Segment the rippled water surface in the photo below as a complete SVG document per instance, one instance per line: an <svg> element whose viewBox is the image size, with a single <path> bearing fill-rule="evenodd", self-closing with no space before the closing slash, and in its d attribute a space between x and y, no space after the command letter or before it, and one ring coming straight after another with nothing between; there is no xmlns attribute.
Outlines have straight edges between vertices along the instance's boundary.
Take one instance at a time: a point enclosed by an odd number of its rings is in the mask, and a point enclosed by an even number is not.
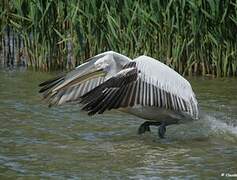
<svg viewBox="0 0 237 180"><path fill-rule="evenodd" d="M137 128L144 121L133 116L117 112L111 112L104 115L89 117L79 111L79 107L70 105L55 107L49 109L38 94L38 83L53 76L53 74L27 71L28 72L0 70L0 178L45 178L66 179L64 178L81 179L129 179L190 178L196 179L209 177L220 178L222 173L237 174L237 79L189 78L197 95L201 110L201 117L199 121L181 125L167 127L166 139L158 139L157 130L153 127L152 132L141 136L137 135Z"/></svg>

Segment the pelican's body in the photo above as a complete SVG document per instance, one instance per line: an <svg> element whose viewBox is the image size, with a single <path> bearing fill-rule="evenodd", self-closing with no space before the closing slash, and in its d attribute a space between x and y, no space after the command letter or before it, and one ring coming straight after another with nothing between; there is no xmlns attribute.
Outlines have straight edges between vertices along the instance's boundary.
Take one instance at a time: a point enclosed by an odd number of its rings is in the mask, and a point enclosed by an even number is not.
<svg viewBox="0 0 237 180"><path fill-rule="evenodd" d="M156 121L168 121L169 123L174 122L180 122L184 123L188 121L193 120L191 117L185 114L179 112L175 112L171 110L167 110L156 107L142 106L134 106L136 107L132 107L117 109L120 111L127 113L132 114L139 117L147 120Z"/></svg>
<svg viewBox="0 0 237 180"><path fill-rule="evenodd" d="M198 119L198 110L197 101L190 85L188 81L172 69L157 60L147 56L140 56L133 60L123 55L110 51L98 55L90 59L90 61L79 66L74 70L63 76L58 77L52 80L47 81L41 84L42 88L40 91L49 102L50 105L59 105L68 102L77 102L84 105L82 109L88 112L89 115L100 114L107 110L115 109L132 114L145 119L149 120L141 125L139 129L139 133L143 133L150 130L149 126L152 125L160 126L159 131L159 136L164 138L165 128L167 125L189 121L192 119Z"/></svg>

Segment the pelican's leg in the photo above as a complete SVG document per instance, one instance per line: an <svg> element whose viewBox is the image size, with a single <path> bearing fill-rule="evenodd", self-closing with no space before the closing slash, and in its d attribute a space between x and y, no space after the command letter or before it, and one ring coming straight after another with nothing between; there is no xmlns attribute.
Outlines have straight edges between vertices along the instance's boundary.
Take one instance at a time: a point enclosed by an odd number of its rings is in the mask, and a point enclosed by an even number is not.
<svg viewBox="0 0 237 180"><path fill-rule="evenodd" d="M138 130L138 134L142 134L146 132L146 131L150 131L148 132L152 131L150 129L150 125L158 126L162 124L160 122L146 121L142 124L141 124Z"/></svg>
<svg viewBox="0 0 237 180"><path fill-rule="evenodd" d="M166 124L164 122L159 126L158 130L158 134L160 138L164 138L164 137L166 130Z"/></svg>
<svg viewBox="0 0 237 180"><path fill-rule="evenodd" d="M166 126L174 124L178 124L178 120L173 120L175 121L165 122L164 121L162 122L161 123L158 129L158 134L160 138L164 138L164 137L166 130Z"/></svg>

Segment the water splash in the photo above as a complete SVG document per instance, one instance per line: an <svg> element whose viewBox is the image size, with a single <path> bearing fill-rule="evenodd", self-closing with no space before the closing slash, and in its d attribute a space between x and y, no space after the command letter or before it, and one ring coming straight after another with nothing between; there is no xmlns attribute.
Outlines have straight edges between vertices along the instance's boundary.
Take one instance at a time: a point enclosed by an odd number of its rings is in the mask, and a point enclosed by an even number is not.
<svg viewBox="0 0 237 180"><path fill-rule="evenodd" d="M200 114L200 118L199 120L184 124L180 124L176 126L170 126L167 133L167 136L174 140L175 139L180 141L181 140L192 140L205 141L208 139L215 139L233 142L237 142L237 126L234 124L228 123L231 122L221 116L219 116L215 117L216 113L211 113L201 112Z"/></svg>
<svg viewBox="0 0 237 180"><path fill-rule="evenodd" d="M207 127L211 132L212 134L221 135L226 134L237 137L237 126L236 126L233 124L229 124L223 119L219 119L211 115L207 114L203 114L202 120Z"/></svg>

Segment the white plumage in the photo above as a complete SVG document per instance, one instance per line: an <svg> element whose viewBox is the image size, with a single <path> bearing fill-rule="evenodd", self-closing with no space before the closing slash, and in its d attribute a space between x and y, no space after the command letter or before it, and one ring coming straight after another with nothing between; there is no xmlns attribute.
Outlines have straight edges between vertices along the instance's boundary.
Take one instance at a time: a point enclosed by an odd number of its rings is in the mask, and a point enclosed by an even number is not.
<svg viewBox="0 0 237 180"><path fill-rule="evenodd" d="M141 71L142 75L141 79L149 84L153 85L159 89L163 90L163 91L171 93L173 96L171 96L171 103L174 110L178 110L185 111L184 102L188 106L187 113L191 116L196 119L198 118L198 112L197 101L195 97L195 95L189 82L175 71L166 65L150 57L144 55L134 59L136 63L139 70ZM176 95L177 98L172 97ZM180 107L177 107L177 103L178 105ZM184 100L185 102L181 101ZM153 91L152 94L154 94ZM168 101L166 104L167 105Z"/></svg>
<svg viewBox="0 0 237 180"><path fill-rule="evenodd" d="M151 122L146 122L139 127L139 132L143 133L150 130L148 125L155 125L160 126L159 133L160 137L163 137L166 125L173 124L185 119L198 119L198 104L191 86L189 82L175 71L159 61L147 56L140 56L133 60L116 52L110 51L98 55L89 59L89 61L79 66L74 70L66 74L47 81L40 84L41 87L40 92L50 105L60 105L69 102L77 102L84 105L82 109L88 112L89 116L98 113L102 113L107 110L116 109L130 113L148 120Z"/></svg>

